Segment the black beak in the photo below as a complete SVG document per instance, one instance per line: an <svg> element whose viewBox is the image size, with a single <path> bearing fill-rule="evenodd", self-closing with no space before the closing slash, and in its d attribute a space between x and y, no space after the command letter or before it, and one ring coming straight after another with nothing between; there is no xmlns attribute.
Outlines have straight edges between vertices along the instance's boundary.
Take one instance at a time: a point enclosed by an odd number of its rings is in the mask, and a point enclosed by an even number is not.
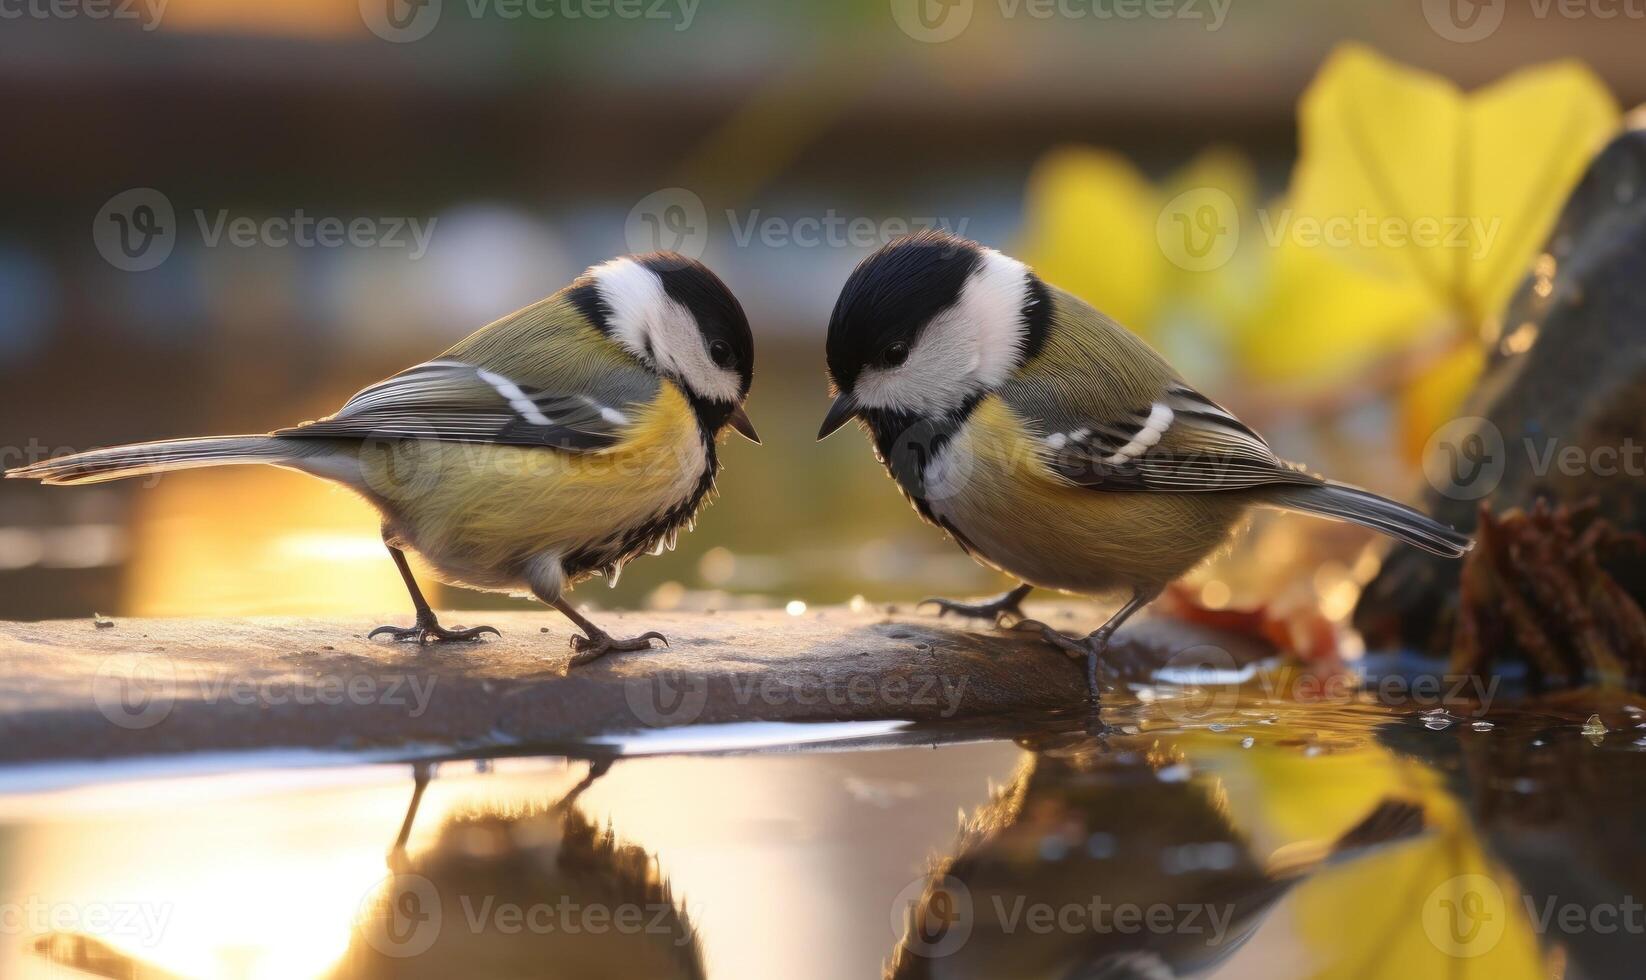
<svg viewBox="0 0 1646 980"><path fill-rule="evenodd" d="M739 403L728 418L729 424L740 434L755 444L760 445L761 441L743 406Z"/></svg>
<svg viewBox="0 0 1646 980"><path fill-rule="evenodd" d="M822 424L817 437L818 441L825 439L857 415L859 409L850 392L842 392L834 400Z"/></svg>

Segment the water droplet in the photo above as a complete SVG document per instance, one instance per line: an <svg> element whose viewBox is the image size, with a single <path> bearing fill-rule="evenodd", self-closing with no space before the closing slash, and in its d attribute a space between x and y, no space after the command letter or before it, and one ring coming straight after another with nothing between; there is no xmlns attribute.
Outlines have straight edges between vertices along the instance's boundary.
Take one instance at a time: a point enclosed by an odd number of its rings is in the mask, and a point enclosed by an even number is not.
<svg viewBox="0 0 1646 980"><path fill-rule="evenodd" d="M1255 743L1255 739L1249 736L1241 739L1240 744L1242 748L1251 748Z"/></svg>
<svg viewBox="0 0 1646 980"><path fill-rule="evenodd" d="M1494 726L1490 721L1480 720L1472 724L1473 731L1482 732L1493 730Z"/></svg>
<svg viewBox="0 0 1646 980"><path fill-rule="evenodd" d="M1593 741L1600 739L1606 734L1608 730L1601 720L1598 714L1591 714L1582 727L1582 734Z"/></svg>

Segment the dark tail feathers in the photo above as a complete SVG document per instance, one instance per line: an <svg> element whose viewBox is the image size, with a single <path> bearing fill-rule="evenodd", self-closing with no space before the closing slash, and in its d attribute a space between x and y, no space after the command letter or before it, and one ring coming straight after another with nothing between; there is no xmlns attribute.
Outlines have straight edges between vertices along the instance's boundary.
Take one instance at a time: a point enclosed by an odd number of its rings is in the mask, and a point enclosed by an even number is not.
<svg viewBox="0 0 1646 980"><path fill-rule="evenodd" d="M281 440L265 435L247 435L168 440L94 450L43 461L4 472L7 478L36 479L48 484L74 484L102 482L170 470L217 465L278 462L290 456L290 447Z"/></svg>
<svg viewBox="0 0 1646 980"><path fill-rule="evenodd" d="M1473 539L1410 507L1349 485L1328 482L1317 485L1275 487L1266 495L1266 502L1278 508L1309 513L1354 523L1384 533L1413 546L1444 557L1457 558L1468 552L1474 545Z"/></svg>

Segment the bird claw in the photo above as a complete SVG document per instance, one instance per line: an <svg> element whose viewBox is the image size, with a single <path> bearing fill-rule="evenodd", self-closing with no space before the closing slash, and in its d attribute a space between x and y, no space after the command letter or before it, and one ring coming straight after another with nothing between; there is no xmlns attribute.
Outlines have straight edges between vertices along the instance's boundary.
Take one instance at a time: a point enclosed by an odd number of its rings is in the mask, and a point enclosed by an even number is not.
<svg viewBox="0 0 1646 980"><path fill-rule="evenodd" d="M1003 625L1003 621L1009 617L1023 620L1024 614L1018 601L1012 601L1008 595L983 603L966 603L938 597L932 597L921 600L916 606L917 610L926 605L936 606L938 619L950 613L967 618L984 619L992 620L997 626Z"/></svg>
<svg viewBox="0 0 1646 980"><path fill-rule="evenodd" d="M449 629L440 626L436 621L431 620L426 623L419 623L410 627L380 626L370 631L367 638L374 639L380 635L387 635L397 642L416 642L421 645L431 642L468 642L477 641L487 633L500 637L501 633L495 627L481 626L470 628L456 627Z"/></svg>
<svg viewBox="0 0 1646 980"><path fill-rule="evenodd" d="M1071 637L1037 620L1023 619L1013 627L1014 631L1038 633L1044 641L1062 650L1071 659L1085 659L1088 692L1094 704L1099 700L1098 667L1099 659L1108 649L1110 634L1100 629L1085 637Z"/></svg>
<svg viewBox="0 0 1646 980"><path fill-rule="evenodd" d="M639 636L625 639L616 639L602 632L591 636L575 634L571 637L570 644L575 653L570 662L571 667L583 666L601 658L609 653L638 651L651 649L651 640L657 640L669 647L669 640L661 632L649 631Z"/></svg>

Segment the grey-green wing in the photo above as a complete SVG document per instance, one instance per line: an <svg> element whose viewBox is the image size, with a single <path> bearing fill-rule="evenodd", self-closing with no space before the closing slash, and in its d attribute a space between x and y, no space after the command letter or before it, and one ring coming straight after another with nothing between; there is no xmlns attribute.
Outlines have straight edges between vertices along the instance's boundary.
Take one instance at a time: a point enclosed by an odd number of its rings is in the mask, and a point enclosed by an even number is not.
<svg viewBox="0 0 1646 980"><path fill-rule="evenodd" d="M489 325L432 360L417 365L358 392L334 415L273 433L288 438L422 439L548 447L570 451L596 451L619 443L640 408L656 399L661 380L592 326L557 296Z"/></svg>
<svg viewBox="0 0 1646 980"><path fill-rule="evenodd" d="M1183 381L1172 368L1140 339L1078 299L1061 292L1057 314L1042 351L1023 366L998 392L1004 403L1031 426L1051 467L1073 483L1099 491L1215 492L1275 484L1314 484L1320 479L1280 461L1264 440L1233 414Z"/></svg>

